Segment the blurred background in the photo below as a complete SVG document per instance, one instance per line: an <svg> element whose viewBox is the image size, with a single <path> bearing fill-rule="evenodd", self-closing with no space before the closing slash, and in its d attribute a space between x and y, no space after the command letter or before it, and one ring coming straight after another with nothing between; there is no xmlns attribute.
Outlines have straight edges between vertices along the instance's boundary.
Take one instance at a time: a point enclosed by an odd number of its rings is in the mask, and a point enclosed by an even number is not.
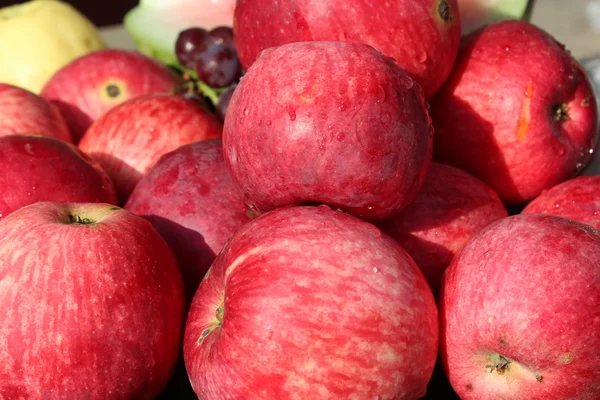
<svg viewBox="0 0 600 400"><path fill-rule="evenodd" d="M580 59L600 54L600 0L536 0L534 4L531 21L553 35L569 49L575 57ZM103 34L111 46L122 48L133 48L133 43L125 31L118 27L127 11L134 7L139 2L135 0L104 0L100 1L80 0L68 1L77 8L97 25L103 27ZM1 7L25 1L0 0Z"/></svg>

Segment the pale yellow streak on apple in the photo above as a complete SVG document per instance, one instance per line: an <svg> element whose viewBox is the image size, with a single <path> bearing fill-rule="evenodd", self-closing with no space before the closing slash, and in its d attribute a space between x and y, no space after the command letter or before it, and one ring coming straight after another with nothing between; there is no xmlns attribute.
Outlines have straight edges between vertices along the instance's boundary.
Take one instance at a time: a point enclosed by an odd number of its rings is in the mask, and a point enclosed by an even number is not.
<svg viewBox="0 0 600 400"><path fill-rule="evenodd" d="M528 130L528 126L530 122L531 118L530 111L531 104L531 100L533 95L533 84L531 79L530 79L525 90L525 97L522 103L520 116L518 122L517 136L520 141L524 140L527 134Z"/></svg>
<svg viewBox="0 0 600 400"><path fill-rule="evenodd" d="M242 263L249 257L256 254L261 252L263 248L263 246L259 246L252 249L246 253L239 256L234 260L226 270L225 273L225 278L226 278L234 271L236 267Z"/></svg>

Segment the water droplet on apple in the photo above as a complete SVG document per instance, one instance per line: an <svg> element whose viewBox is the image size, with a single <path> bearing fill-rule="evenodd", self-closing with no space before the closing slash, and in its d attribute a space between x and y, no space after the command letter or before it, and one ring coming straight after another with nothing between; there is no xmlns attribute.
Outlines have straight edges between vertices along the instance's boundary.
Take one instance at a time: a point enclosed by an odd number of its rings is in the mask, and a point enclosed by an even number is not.
<svg viewBox="0 0 600 400"><path fill-rule="evenodd" d="M426 63L428 59L428 55L426 51L424 49L420 51L419 58L420 59L418 59L420 63Z"/></svg>
<svg viewBox="0 0 600 400"><path fill-rule="evenodd" d="M295 121L296 117L296 112L294 108L292 107L287 107L286 110L288 114L291 121Z"/></svg>
<svg viewBox="0 0 600 400"><path fill-rule="evenodd" d="M558 203L556 203L555 206L555 208L560 208L560 204Z"/></svg>
<svg viewBox="0 0 600 400"><path fill-rule="evenodd" d="M340 141L344 140L345 136L345 133L343 132L339 132L338 134L337 132L336 138L339 142Z"/></svg>
<svg viewBox="0 0 600 400"><path fill-rule="evenodd" d="M247 116L249 115L249 108L244 108L243 113L246 117Z"/></svg>
<svg viewBox="0 0 600 400"><path fill-rule="evenodd" d="M600 210L596 210L595 212L594 210L593 216L597 216L600 215ZM1 213L0 216L1 218Z"/></svg>
<svg viewBox="0 0 600 400"><path fill-rule="evenodd" d="M406 76L400 77L399 81L401 86L405 89L408 90L412 89L414 85L414 81L407 75Z"/></svg>
<svg viewBox="0 0 600 400"><path fill-rule="evenodd" d="M505 51L509 51L511 49L509 47L505 47Z"/></svg>
<svg viewBox="0 0 600 400"><path fill-rule="evenodd" d="M569 76L568 74L568 79L571 80L575 79L574 78L574 76L570 74Z"/></svg>
<svg viewBox="0 0 600 400"><path fill-rule="evenodd" d="M268 120L266 123L266 126L271 126L272 125L272 121Z"/></svg>
<svg viewBox="0 0 600 400"><path fill-rule="evenodd" d="M589 149L589 154L593 154L594 153L594 149Z"/></svg>
<svg viewBox="0 0 600 400"><path fill-rule="evenodd" d="M377 91L377 103L381 103L385 102L387 96L386 93L385 89L380 85L379 84Z"/></svg>
<svg viewBox="0 0 600 400"><path fill-rule="evenodd" d="M378 273L379 271L380 270L376 267L374 267L373 270L374 273Z"/></svg>
<svg viewBox="0 0 600 400"><path fill-rule="evenodd" d="M576 164L576 169L578 170L582 168L583 164L579 162L579 163Z"/></svg>

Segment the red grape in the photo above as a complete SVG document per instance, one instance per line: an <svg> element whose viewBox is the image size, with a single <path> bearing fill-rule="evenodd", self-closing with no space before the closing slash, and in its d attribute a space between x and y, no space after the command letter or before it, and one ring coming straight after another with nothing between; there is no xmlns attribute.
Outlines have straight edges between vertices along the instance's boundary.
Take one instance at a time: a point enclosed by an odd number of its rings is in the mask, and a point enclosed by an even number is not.
<svg viewBox="0 0 600 400"><path fill-rule="evenodd" d="M215 88L221 88L229 86L237 81L240 77L242 73L242 68L235 49L229 46L221 45L213 45L197 55L194 67L199 79L208 85Z"/></svg>
<svg viewBox="0 0 600 400"><path fill-rule="evenodd" d="M230 47L235 48L233 36L233 31L231 27L224 26L220 26L213 29L209 32L205 40L206 46L207 47L218 44L222 44Z"/></svg>
<svg viewBox="0 0 600 400"><path fill-rule="evenodd" d="M202 28L195 27L180 32L175 45L175 53L178 60L181 65L187 68L193 68L195 61L199 54L203 52L206 48L205 42L208 36L208 32Z"/></svg>
<svg viewBox="0 0 600 400"><path fill-rule="evenodd" d="M216 113L219 118L224 121L228 106L232 95L237 85L234 85L221 94L219 98L218 102L216 106Z"/></svg>

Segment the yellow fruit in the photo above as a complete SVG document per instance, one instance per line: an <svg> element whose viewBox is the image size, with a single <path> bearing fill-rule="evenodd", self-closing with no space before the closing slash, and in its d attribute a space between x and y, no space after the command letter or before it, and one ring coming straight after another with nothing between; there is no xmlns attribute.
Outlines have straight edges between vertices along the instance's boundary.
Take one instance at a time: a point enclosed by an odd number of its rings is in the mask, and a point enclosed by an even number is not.
<svg viewBox="0 0 600 400"><path fill-rule="evenodd" d="M55 72L76 58L93 51L106 47L96 27L85 17L69 4L56 0L34 0L29 2L0 9L0 82L12 84L29 90L38 94L46 82Z"/></svg>

